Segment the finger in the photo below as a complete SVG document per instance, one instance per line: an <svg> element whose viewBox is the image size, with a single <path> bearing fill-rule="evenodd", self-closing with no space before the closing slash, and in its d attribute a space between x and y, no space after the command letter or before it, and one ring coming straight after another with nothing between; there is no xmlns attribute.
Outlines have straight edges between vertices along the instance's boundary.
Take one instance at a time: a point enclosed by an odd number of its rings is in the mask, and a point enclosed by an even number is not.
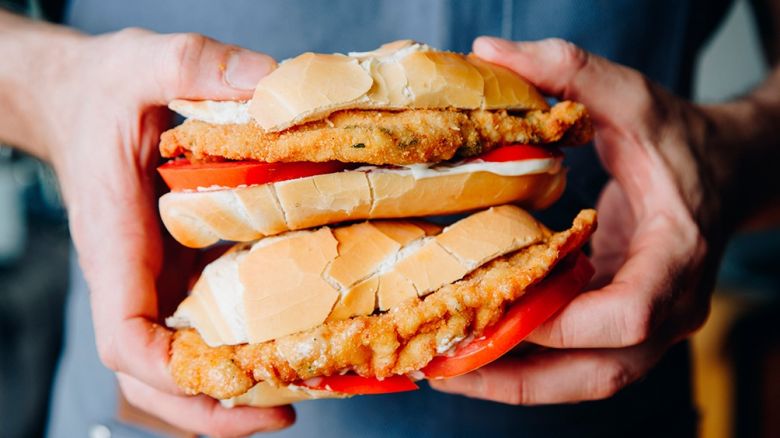
<svg viewBox="0 0 780 438"><path fill-rule="evenodd" d="M643 82L642 75L634 70L618 65L598 56L589 53L566 41L558 39L548 39L532 42L511 42L503 39L490 37L481 37L476 39L473 45L474 53L485 60L510 68L529 80L547 94L563 98L582 102L597 119L602 115L614 117L626 112L626 105L632 102L631 98L636 95L637 86ZM607 96L620 96L620 99L604 98Z"/></svg>
<svg viewBox="0 0 780 438"><path fill-rule="evenodd" d="M140 48L134 51L138 65L147 65L151 74L144 80L138 80L134 89L146 102L152 105L165 105L173 99L208 100L233 100L250 98L258 81L276 68L276 61L269 56L232 45L225 44L199 34L189 33L166 35L160 35L138 30L126 30L128 40L133 40L133 45Z"/></svg>
<svg viewBox="0 0 780 438"><path fill-rule="evenodd" d="M590 259L595 269L595 274L589 285L589 289L593 289L603 287L611 282L615 274L625 261L627 251L630 246L637 220L630 208L625 208L629 201L619 184L613 179L608 182L602 191L600 198L597 204L597 211L605 213L599 216L598 228L591 239L591 252Z"/></svg>
<svg viewBox="0 0 780 438"><path fill-rule="evenodd" d="M587 107L595 125L597 150L605 169L617 179L632 193L647 192L648 183L658 188L659 197L670 196L668 187L661 187L667 176L657 170L664 168L658 153L644 146L653 142L650 138L658 132L649 132L645 127L653 125L652 120L664 112L654 108L658 101L652 97L661 91L637 71L611 62L601 57L589 53L568 42L558 39L548 39L535 42L512 42L496 38L482 37L474 42L474 52L482 58L505 66L525 77L547 94L581 102ZM637 209L655 196L652 190L649 195L632 197L632 208ZM600 142L603 137L620 137L620 141Z"/></svg>
<svg viewBox="0 0 780 438"><path fill-rule="evenodd" d="M163 100L156 103L165 104L175 98L198 99L243 99L250 98L259 79L269 73L277 66L272 57L230 45L227 45L198 34L177 34L179 35L156 36L162 49L156 53L155 68L156 81L161 88L158 95Z"/></svg>
<svg viewBox="0 0 780 438"><path fill-rule="evenodd" d="M198 396L192 397L171 395L157 390L127 375L117 374L122 391L129 403L179 428L210 436L242 436L257 432L265 432L281 429L289 426L294 422L295 416L293 409L289 406L270 408L241 407L225 408L217 401L206 396Z"/></svg>
<svg viewBox="0 0 780 438"><path fill-rule="evenodd" d="M156 279L160 269L162 254L159 231L152 207L148 205L142 189L111 190L110 185L91 187L88 195L79 197L70 208L71 227L80 262L91 291L91 303L98 351L104 364L113 370L131 374L158 388L171 392L178 391L167 369L170 332L155 322L158 318L157 309ZM107 208L100 202L89 200L109 200L124 208Z"/></svg>
<svg viewBox="0 0 780 438"><path fill-rule="evenodd" d="M137 165L139 157L128 157L108 148L96 148L96 154L101 154L95 165L80 165L78 173L69 177L72 184L68 185L69 217L74 242L84 274L90 287L93 320L98 351L104 364L114 371L122 371L136 376L157 388L172 392L179 392L167 368L170 332L158 324L158 283L163 257L163 249L156 209L152 179L146 176L142 165ZM143 118L141 139L118 138L114 142L127 145L134 140L142 143L141 151L150 148L164 119L151 116ZM162 289L165 295L177 295L183 291L184 284L180 291ZM168 288L172 282L164 281L161 285Z"/></svg>
<svg viewBox="0 0 780 438"><path fill-rule="evenodd" d="M578 350L548 350L520 358L505 358L465 375L456 378L430 381L431 387L441 391L510 404L532 405L565 403L608 398L647 372L659 359L663 350L656 345L644 344L639 346L622 349Z"/></svg>
<svg viewBox="0 0 780 438"><path fill-rule="evenodd" d="M621 347L637 345L648 339L668 312L670 305L674 302L672 294L680 293L683 268L694 256L688 248L694 248L696 244L685 242L690 234L668 221L665 216L639 224L628 250L625 261L615 275L611 283L602 288L581 294L556 316L539 327L529 336L528 341L555 348L580 348Z"/></svg>

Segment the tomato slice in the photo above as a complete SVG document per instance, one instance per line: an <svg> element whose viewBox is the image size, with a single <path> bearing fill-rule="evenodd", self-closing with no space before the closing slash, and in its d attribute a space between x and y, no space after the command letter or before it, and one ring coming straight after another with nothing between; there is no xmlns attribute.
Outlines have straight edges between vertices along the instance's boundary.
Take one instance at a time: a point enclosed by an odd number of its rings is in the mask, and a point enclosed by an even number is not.
<svg viewBox="0 0 780 438"><path fill-rule="evenodd" d="M584 253L579 252L569 256L561 262L547 278L532 287L512 305L504 317L496 324L487 328L482 336L463 346L457 348L452 356L436 356L422 371L426 378L432 379L451 378L473 371L497 359L515 347L536 328L568 304L587 284L595 271Z"/></svg>
<svg viewBox="0 0 780 438"><path fill-rule="evenodd" d="M347 374L324 377L318 377L305 380L295 384L318 390L323 390L347 394L359 395L392 393L409 391L419 389L417 385L410 379L403 375L398 375L385 378L381 380L373 377L364 377L354 374Z"/></svg>
<svg viewBox="0 0 780 438"><path fill-rule="evenodd" d="M232 187L270 183L341 171L356 166L354 163L345 163L334 161L320 163L310 162L269 163L254 161L236 161L193 163L186 159L175 159L157 168L158 172L172 191L190 190L210 186ZM481 160L489 162L502 162L561 157L561 152L556 148L519 144L514 144L497 148L470 160Z"/></svg>
<svg viewBox="0 0 780 438"><path fill-rule="evenodd" d="M192 163L186 159L178 159L159 166L158 171L170 189L176 191L214 186L233 187L244 185L262 184L342 171L347 168L349 164L334 161L320 163L308 162L268 163L253 161L236 161L205 163Z"/></svg>
<svg viewBox="0 0 780 438"><path fill-rule="evenodd" d="M563 155L558 148L552 147L546 147L523 144L513 144L497 148L477 156L474 160L482 160L488 162L501 162L518 161L530 159L535 159L556 158Z"/></svg>

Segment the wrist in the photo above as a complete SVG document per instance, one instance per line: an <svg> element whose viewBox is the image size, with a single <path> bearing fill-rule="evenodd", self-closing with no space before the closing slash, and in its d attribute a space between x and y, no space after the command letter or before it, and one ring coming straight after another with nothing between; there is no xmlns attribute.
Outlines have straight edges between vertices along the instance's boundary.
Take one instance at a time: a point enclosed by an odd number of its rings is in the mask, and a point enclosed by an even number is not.
<svg viewBox="0 0 780 438"><path fill-rule="evenodd" d="M0 140L45 160L50 160L55 141L51 121L56 111L51 104L52 97L61 82L63 76L68 74L68 67L79 51L79 47L85 36L65 27L35 21L0 11L0 54L4 60L0 68L0 106L8 110L0 120Z"/></svg>
<svg viewBox="0 0 780 438"><path fill-rule="evenodd" d="M706 167L711 177L713 188L722 207L724 224L730 232L735 229L772 201L777 195L780 186L779 181L774 174L777 161L780 157L780 149L775 131L780 121L780 111L771 103L751 95L745 98L722 104L700 106L705 122L702 136L698 146L702 160L702 165Z"/></svg>

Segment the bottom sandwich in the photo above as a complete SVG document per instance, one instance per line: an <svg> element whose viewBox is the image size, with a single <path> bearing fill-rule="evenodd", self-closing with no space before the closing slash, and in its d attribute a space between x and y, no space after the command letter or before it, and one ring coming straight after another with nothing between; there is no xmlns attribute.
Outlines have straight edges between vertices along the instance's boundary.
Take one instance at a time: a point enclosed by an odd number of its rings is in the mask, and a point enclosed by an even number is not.
<svg viewBox="0 0 780 438"><path fill-rule="evenodd" d="M187 298L167 323L177 329L172 346L170 367L177 384L190 394L205 393L230 405L272 406L305 399L403 391L416 388L415 379L452 377L477 369L512 349L535 328L567 304L588 282L594 271L580 249L596 228L595 211L582 210L569 230L553 234L523 210L513 206L501 206L475 213L445 228L419 221L379 221L288 233L237 246L207 267Z"/></svg>

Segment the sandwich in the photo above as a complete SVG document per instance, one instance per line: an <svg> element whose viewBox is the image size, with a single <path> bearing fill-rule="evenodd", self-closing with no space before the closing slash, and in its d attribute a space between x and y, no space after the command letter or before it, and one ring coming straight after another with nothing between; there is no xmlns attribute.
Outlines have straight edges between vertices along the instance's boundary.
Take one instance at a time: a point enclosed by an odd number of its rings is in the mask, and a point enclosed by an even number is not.
<svg viewBox="0 0 780 438"><path fill-rule="evenodd" d="M269 235L345 221L430 216L465 212L511 202L534 210L549 206L561 195L566 183L559 146L585 144L592 138L591 122L583 105L565 100L551 107L531 84L507 69L472 56L438 51L408 40L386 44L373 52L346 55L304 54L285 62L258 83L253 97L249 102L174 101L168 106L187 118L184 123L162 134L160 145L161 155L171 160L158 169L172 191L159 198L160 215L168 231L183 245L202 248L220 240L251 241Z"/></svg>
<svg viewBox="0 0 780 438"><path fill-rule="evenodd" d="M553 234L518 206L504 205L477 212L443 229L431 223L407 220L372 221L291 232L237 245L206 268L188 296L166 323L175 330L170 367L177 384L190 394L204 393L230 404L269 406L305 399L391 392L414 389L413 379L453 377L474 370L508 352L536 327L569 302L590 278L593 270L579 250L595 228L595 213L590 209L580 213L569 230Z"/></svg>
<svg viewBox="0 0 780 438"><path fill-rule="evenodd" d="M398 41L371 52L342 55L305 54L285 62L260 81L249 102L175 101L169 106L188 120L162 135L159 149L170 161L158 169L172 190L161 197L159 206L164 225L181 244L201 248L223 240L236 242L226 253L206 266L185 300L165 322L174 332L170 366L175 382L189 394L207 394L227 405L273 406L308 399L415 390L417 380L454 377L474 370L512 350L535 328L567 304L588 282L594 271L580 249L596 228L596 212L583 209L567 231L552 232L525 210L547 207L560 197L566 183L560 147L587 143L593 135L586 109L577 102L560 102L551 107L532 85L510 71L468 55L437 51L412 41ZM419 218L469 212L447 227Z"/></svg>

